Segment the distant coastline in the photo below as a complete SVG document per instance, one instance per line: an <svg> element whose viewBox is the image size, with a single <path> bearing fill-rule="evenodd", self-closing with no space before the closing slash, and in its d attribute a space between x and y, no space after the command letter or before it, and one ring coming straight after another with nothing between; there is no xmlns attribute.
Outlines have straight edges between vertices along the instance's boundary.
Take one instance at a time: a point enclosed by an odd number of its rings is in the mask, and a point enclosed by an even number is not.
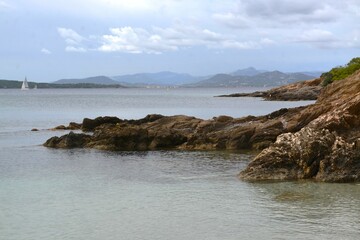
<svg viewBox="0 0 360 240"><path fill-rule="evenodd" d="M64 84L46 83L28 82L30 90L31 89L33 89L36 85L38 89L44 89L63 88L125 88L125 86L118 84L107 85L101 84L88 83ZM22 81L8 80L0 80L0 89L20 89L22 84Z"/></svg>
<svg viewBox="0 0 360 240"><path fill-rule="evenodd" d="M147 88L190 87L209 87L213 88L220 87L234 87L255 86L259 87L280 86L299 81L314 79L320 76L321 72L304 72L286 73L278 71L274 71L258 70L252 67L242 69L229 73L220 73L213 75L196 77L189 74L164 71L155 73L141 73L116 76L95 76L84 78L74 78L62 79L48 83L29 82L30 89L37 85L38 88L110 88L133 87ZM21 82L14 80L6 80L0 80L0 88L21 88Z"/></svg>

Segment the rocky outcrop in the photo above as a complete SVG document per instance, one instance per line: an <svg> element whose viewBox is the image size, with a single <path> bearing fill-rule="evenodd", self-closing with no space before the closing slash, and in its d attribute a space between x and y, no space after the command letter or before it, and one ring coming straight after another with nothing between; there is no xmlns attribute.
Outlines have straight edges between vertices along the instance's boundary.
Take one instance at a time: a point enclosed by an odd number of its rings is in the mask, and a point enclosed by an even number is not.
<svg viewBox="0 0 360 240"><path fill-rule="evenodd" d="M318 130L306 127L295 133L288 133L280 135L274 145L262 151L248 166L245 170L240 173L240 177L247 180L282 180L305 179L313 178L321 181L336 182L358 181L360 178L360 151L356 150L355 144L347 142L345 139L326 129Z"/></svg>
<svg viewBox="0 0 360 240"><path fill-rule="evenodd" d="M104 150L120 151L127 150L145 150L168 149L173 149L183 144L187 141L189 136L201 120L193 117L179 116L166 117L161 115L149 115L142 119L136 120L122 120L115 117L101 117L94 119L84 119L82 125L83 131L92 131L93 135L78 134L71 132L61 137L54 137L49 139L44 145L48 147L59 148L76 148L81 147L94 148Z"/></svg>
<svg viewBox="0 0 360 240"><path fill-rule="evenodd" d="M227 95L221 95L218 97L260 97L266 100L275 101L288 101L311 100L316 100L318 97L323 87L322 85L322 81L319 77L318 79L311 80L299 82L271 89L267 91L259 91L251 93L238 93Z"/></svg>
<svg viewBox="0 0 360 240"><path fill-rule="evenodd" d="M279 135L275 143L268 148L263 150L240 174L240 178L251 181L258 180L274 180L315 179L320 181L333 182L339 182L360 181L360 175L360 72L359 72L344 80L335 82L324 89L316 104L310 106L303 110L296 117L304 119L306 115L314 119L298 132Z"/></svg>
<svg viewBox="0 0 360 240"><path fill-rule="evenodd" d="M205 120L181 115L175 116L149 115L142 119L136 120L124 120L112 117L100 117L93 120L85 118L82 123L75 126L82 126L83 131L93 133L89 138L85 138L83 144L69 144L70 139L79 140L74 138L59 138L55 137L44 144L46 147L60 148L85 147L106 150L120 151L127 150L154 150L171 149L194 150L216 150L263 149L275 141L277 136L284 132L300 130L300 125L294 122L289 121L294 115L301 111L304 107L290 109L281 109L268 115L259 117L250 116L242 118L234 118L227 116L222 116L216 117L210 120ZM305 122L309 122L311 117L306 116ZM69 129L67 126L63 129Z"/></svg>
<svg viewBox="0 0 360 240"><path fill-rule="evenodd" d="M70 132L70 133L60 137L53 137L46 141L45 146L55 148L80 148L84 147L91 137L91 136L84 134L80 134L72 132Z"/></svg>
<svg viewBox="0 0 360 240"><path fill-rule="evenodd" d="M124 120L113 117L101 117L94 119L84 119L83 124L71 125L80 127L89 134L82 134L70 133L61 137L54 137L48 140L44 145L48 147L59 148L72 148L81 147L115 151L132 150L152 150L171 149L194 150L228 150L251 149L263 150L240 174L241 179L252 181L259 180L279 180L312 179L331 182L341 182L358 181L360 177L360 71L346 79L332 83L322 90L316 103L308 106L289 109L281 109L268 115L257 117L251 116L240 118L234 118L227 116L221 116L206 120L181 115L175 116L149 115L142 119L136 120Z"/></svg>

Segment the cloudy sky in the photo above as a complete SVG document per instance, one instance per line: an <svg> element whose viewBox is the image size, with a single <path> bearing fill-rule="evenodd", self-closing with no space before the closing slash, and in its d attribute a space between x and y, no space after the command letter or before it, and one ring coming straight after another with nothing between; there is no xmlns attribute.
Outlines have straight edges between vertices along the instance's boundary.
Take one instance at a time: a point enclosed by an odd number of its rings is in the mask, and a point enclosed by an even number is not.
<svg viewBox="0 0 360 240"><path fill-rule="evenodd" d="M0 79L23 79L26 74L31 81L53 81L63 78L76 78L100 75L110 76L133 73L165 71L184 72L196 75L207 75L221 72L225 73L251 66L261 69L286 71L327 70L331 67L344 64L352 58L360 55L360 0L216 0L74 0L70 1L22 0L0 0Z"/></svg>

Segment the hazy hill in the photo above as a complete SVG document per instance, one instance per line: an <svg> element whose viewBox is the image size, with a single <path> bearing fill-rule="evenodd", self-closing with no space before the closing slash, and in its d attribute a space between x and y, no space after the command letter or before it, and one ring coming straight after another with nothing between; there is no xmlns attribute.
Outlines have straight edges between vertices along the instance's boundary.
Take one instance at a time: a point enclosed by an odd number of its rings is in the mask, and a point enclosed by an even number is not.
<svg viewBox="0 0 360 240"><path fill-rule="evenodd" d="M278 71L272 71L258 70L250 66L249 68L241 69L228 74L219 74L208 76L196 77L189 74L181 73L177 73L166 71L154 73L144 73L121 75L112 77L102 76L98 76L79 79L63 79L50 83L40 83L30 82L30 88L34 87L36 83L39 88L66 88L70 87L78 88L82 87L91 88L115 87L116 88L125 86L130 87L178 86L189 87L225 87L248 86L277 86L295 82L297 81L313 79L319 76L322 72L313 72L285 73ZM0 81L0 88L20 88L22 81Z"/></svg>
<svg viewBox="0 0 360 240"><path fill-rule="evenodd" d="M249 68L241 69L240 69L231 73L230 75L237 76L254 76L261 73L268 72L265 70L258 70L253 67L247 67Z"/></svg>
<svg viewBox="0 0 360 240"><path fill-rule="evenodd" d="M193 83L199 80L200 79L189 74L177 73L166 71L163 72L151 73L142 73L125 75L117 76L112 77L112 79L123 84L138 85L153 85L180 86L178 85Z"/></svg>
<svg viewBox="0 0 360 240"><path fill-rule="evenodd" d="M259 75L252 76L252 81L261 84L268 85L266 84L275 85L282 85L299 81L313 79L314 77L315 76L311 76L301 73L285 73L278 71L271 71L273 72L268 72L257 74Z"/></svg>
<svg viewBox="0 0 360 240"><path fill-rule="evenodd" d="M253 67L247 67L249 68L240 69L231 73L230 74L230 75L235 76L254 76L259 74L268 72L272 72L273 71L263 70L259 70ZM295 72L297 73L288 72L285 74L304 74L306 75L316 77L314 78L320 77L320 75L324 72L318 71L305 71L303 72Z"/></svg>
<svg viewBox="0 0 360 240"><path fill-rule="evenodd" d="M91 77L79 79L63 79L52 82L55 84L79 84L84 83L93 84L112 85L119 85L119 82L115 81L112 79L108 77L104 76L94 76L96 77Z"/></svg>
<svg viewBox="0 0 360 240"><path fill-rule="evenodd" d="M313 79L315 77L300 73L285 73L278 71L273 71L271 72L265 72L261 73L251 76L233 76L229 74L218 74L208 79L200 81L194 84L188 85L190 87L225 87L248 86L277 86L295 82L297 81Z"/></svg>

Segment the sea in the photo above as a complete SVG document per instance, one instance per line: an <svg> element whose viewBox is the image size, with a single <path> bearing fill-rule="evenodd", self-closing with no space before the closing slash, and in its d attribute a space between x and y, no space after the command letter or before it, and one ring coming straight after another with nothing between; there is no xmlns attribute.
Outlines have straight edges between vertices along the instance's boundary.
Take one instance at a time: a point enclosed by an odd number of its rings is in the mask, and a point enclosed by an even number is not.
<svg viewBox="0 0 360 240"><path fill-rule="evenodd" d="M49 137L64 135L68 131L53 131L48 129L62 124L67 125L70 121L81 122L84 117L111 116L127 119L138 119L150 114L176 115L183 114L208 119L221 115L236 117L264 115L279 109L306 105L314 102L308 101L291 102L265 101L259 98L219 98L215 95L262 90L257 88L204 88L144 89L127 88L123 89L40 89L27 91L4 89L0 90L0 240L9 240L190 240L289 239L360 239L360 184L333 184L310 181L264 182L252 183L239 180L237 175L255 156L256 152L204 151L173 151L111 152L88 149L52 149L41 146ZM34 127L40 131L31 131Z"/></svg>

